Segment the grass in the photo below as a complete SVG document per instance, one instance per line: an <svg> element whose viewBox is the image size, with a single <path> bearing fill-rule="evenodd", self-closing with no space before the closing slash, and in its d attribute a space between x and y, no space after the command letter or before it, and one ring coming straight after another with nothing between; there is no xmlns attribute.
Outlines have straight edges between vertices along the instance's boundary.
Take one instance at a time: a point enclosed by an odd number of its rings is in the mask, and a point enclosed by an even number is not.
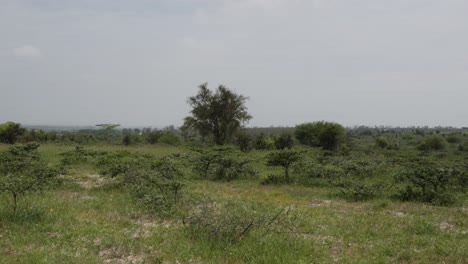
<svg viewBox="0 0 468 264"><path fill-rule="evenodd" d="M209 200L219 204L230 202L239 207L258 203L262 204L255 213L261 214L272 214L273 210L288 208L288 213L296 215L294 225L283 225L280 232L268 232L262 229L253 230L236 243L228 243L193 235L178 214L170 218L159 217L141 207L124 188L121 177L111 178L98 175L88 167L75 169L72 175L65 176L63 184L56 189L46 191L42 194L29 195L20 200L20 210L14 215L5 195L0 195L0 263L331 263L468 263L468 210L466 206L440 207L419 203L404 203L385 198L362 202L348 202L330 194L330 187L306 187L293 185L261 186L258 180L241 180L230 182L217 182L202 180L190 180L186 189L186 199ZM123 149L160 155L186 151L181 147L159 146L141 146L128 148L116 146L96 146L97 150L114 150ZM70 146L49 144L40 147L41 155L53 165L59 164L61 152L74 149ZM255 157L260 157L264 153L251 153Z"/></svg>

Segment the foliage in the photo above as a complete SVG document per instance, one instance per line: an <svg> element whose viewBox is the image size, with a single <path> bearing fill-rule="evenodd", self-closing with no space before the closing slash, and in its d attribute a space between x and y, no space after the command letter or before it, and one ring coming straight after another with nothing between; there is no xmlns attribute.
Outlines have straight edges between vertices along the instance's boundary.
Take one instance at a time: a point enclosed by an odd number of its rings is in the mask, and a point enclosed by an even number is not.
<svg viewBox="0 0 468 264"><path fill-rule="evenodd" d="M468 177L466 165L458 164L441 164L429 161L423 161L418 164L414 163L410 167L406 168L395 178L398 183L402 183L403 185L399 192L398 197L404 201L418 201L431 203L437 205L449 205L456 202L456 193L465 191L468 186Z"/></svg>
<svg viewBox="0 0 468 264"><path fill-rule="evenodd" d="M158 143L159 140L163 134L162 131L151 131L150 133L146 134L146 139L149 144L154 144Z"/></svg>
<svg viewBox="0 0 468 264"><path fill-rule="evenodd" d="M132 144L133 142L132 137L131 139L131 135L128 134L124 136L122 140L123 145L128 146Z"/></svg>
<svg viewBox="0 0 468 264"><path fill-rule="evenodd" d="M296 127L294 134L297 139L303 144L316 147L321 147L326 150L336 150L342 142L345 136L345 131L344 127L339 124L331 122L319 121L320 122L307 123L301 124Z"/></svg>
<svg viewBox="0 0 468 264"><path fill-rule="evenodd" d="M271 174L266 177L267 178L262 179L261 183L259 184L264 185L276 185L287 184L291 183L291 179L289 178L287 178L283 175L277 175Z"/></svg>
<svg viewBox="0 0 468 264"><path fill-rule="evenodd" d="M174 156L167 156L154 162L150 169L139 166L133 166L125 171L125 182L135 197L139 200L148 208L157 212L161 215L170 214L181 198L183 188L185 188L185 176Z"/></svg>
<svg viewBox="0 0 468 264"><path fill-rule="evenodd" d="M419 151L420 150L427 151L432 151L430 150L437 151L443 151L447 149L447 145L448 145L447 141L442 136L434 134L429 136L425 137L418 146Z"/></svg>
<svg viewBox="0 0 468 264"><path fill-rule="evenodd" d="M14 144L26 131L27 130L23 128L22 129L21 124L9 121L0 125L0 141L1 143Z"/></svg>
<svg viewBox="0 0 468 264"><path fill-rule="evenodd" d="M96 151L85 149L84 148L80 146L75 146L74 150L61 153L60 155L62 164L66 166L68 165L72 165L81 164L89 162L94 162L99 155L102 155L102 153Z"/></svg>
<svg viewBox="0 0 468 264"><path fill-rule="evenodd" d="M254 144L255 149L260 150L269 150L273 148L274 147L274 143L272 139L263 133L260 133L260 134L256 136Z"/></svg>
<svg viewBox="0 0 468 264"><path fill-rule="evenodd" d="M284 133L280 135L275 137L274 138L274 144L277 150L290 149L292 148L294 143L293 140L292 136L289 134Z"/></svg>
<svg viewBox="0 0 468 264"><path fill-rule="evenodd" d="M247 152L253 149L253 138L249 134L244 131L241 131L237 134L236 138L237 144L242 152Z"/></svg>
<svg viewBox="0 0 468 264"><path fill-rule="evenodd" d="M375 145L380 148L384 149L388 147L389 145L389 144L386 138L381 136L379 137L377 137L375 141Z"/></svg>
<svg viewBox="0 0 468 264"><path fill-rule="evenodd" d="M367 183L357 179L353 180L347 180L337 183L336 186L340 187L340 196L348 200L356 202L361 201L372 199L378 196L383 192L385 185L380 182Z"/></svg>
<svg viewBox="0 0 468 264"><path fill-rule="evenodd" d="M171 132L164 132L159 138L158 142L161 143L170 145L175 146L177 146L181 144L180 140L178 136Z"/></svg>
<svg viewBox="0 0 468 264"><path fill-rule="evenodd" d="M245 102L248 98L242 95L238 95L221 84L214 93L207 88L206 83L199 86L199 90L197 96L189 97L188 102L192 108L191 112L192 116L185 118L184 127L191 127L198 131L202 137L212 136L216 145L222 145L228 142L243 124L252 118L246 110Z"/></svg>
<svg viewBox="0 0 468 264"><path fill-rule="evenodd" d="M285 177L288 181L290 180L289 169L291 165L301 160L302 156L302 153L298 151L290 150L281 150L279 151L275 151L268 154L267 159L267 165L270 166L279 166L283 167L285 173Z"/></svg>
<svg viewBox="0 0 468 264"><path fill-rule="evenodd" d="M198 153L197 157L193 160L193 169L197 175L205 179L219 180L230 181L238 178L251 176L256 173L250 165L251 161L235 151L233 149L221 147L222 148L204 149L193 149Z"/></svg>
<svg viewBox="0 0 468 264"><path fill-rule="evenodd" d="M57 174L55 170L49 168L45 162L40 158L37 149L39 145L35 144L28 144L23 146L15 146L10 148L6 151L0 153L0 192L5 192L11 194L13 201L13 210L16 211L18 198L28 193L40 191L46 188L51 181L55 179Z"/></svg>

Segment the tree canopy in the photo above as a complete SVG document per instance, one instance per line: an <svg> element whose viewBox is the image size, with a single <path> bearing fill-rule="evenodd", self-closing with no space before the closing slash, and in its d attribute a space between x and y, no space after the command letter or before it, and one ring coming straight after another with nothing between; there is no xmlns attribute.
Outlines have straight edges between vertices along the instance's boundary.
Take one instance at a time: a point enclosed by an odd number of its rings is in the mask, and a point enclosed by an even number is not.
<svg viewBox="0 0 468 264"><path fill-rule="evenodd" d="M208 84L206 83L199 86L199 90L197 95L188 98L188 102L192 108L191 113L192 115L185 118L184 122L183 129L193 129L199 132L203 139L211 135L216 145L222 145L232 138L236 131L243 126L246 122L252 118L247 111L245 103L248 98L242 95L238 95L221 84L214 93L208 89Z"/></svg>
<svg viewBox="0 0 468 264"><path fill-rule="evenodd" d="M336 150L343 139L345 135L345 129L339 124L331 122L319 121L320 122L307 123L301 124L296 126L294 134L297 139L303 144L316 147L321 147L327 150Z"/></svg>
<svg viewBox="0 0 468 264"><path fill-rule="evenodd" d="M13 144L17 141L19 137L23 135L26 131L27 130L22 127L21 128L21 124L9 121L0 125L0 142L4 143Z"/></svg>

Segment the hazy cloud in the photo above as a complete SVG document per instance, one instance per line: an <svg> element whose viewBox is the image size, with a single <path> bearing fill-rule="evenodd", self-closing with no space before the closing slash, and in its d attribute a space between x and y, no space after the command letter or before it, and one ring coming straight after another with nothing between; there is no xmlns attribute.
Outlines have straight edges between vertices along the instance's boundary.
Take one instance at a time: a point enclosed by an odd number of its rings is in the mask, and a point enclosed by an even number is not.
<svg viewBox="0 0 468 264"><path fill-rule="evenodd" d="M35 46L31 45L23 45L12 49L12 52L14 56L25 58L39 58L43 56L43 54L39 48Z"/></svg>

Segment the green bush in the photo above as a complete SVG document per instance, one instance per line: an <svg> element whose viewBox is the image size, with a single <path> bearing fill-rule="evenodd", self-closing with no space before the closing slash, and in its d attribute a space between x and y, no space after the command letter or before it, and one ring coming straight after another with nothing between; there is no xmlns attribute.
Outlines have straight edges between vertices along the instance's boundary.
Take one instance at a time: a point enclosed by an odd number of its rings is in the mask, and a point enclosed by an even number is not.
<svg viewBox="0 0 468 264"><path fill-rule="evenodd" d="M434 134L435 135L428 136L423 139L418 146L418 149L424 151L443 151L447 149L448 144L446 140L442 136Z"/></svg>
<svg viewBox="0 0 468 264"><path fill-rule="evenodd" d="M292 136L290 134L286 134L284 133L282 134L274 137L274 143L275 147L277 150L290 149L292 148L294 143L293 140Z"/></svg>
<svg viewBox="0 0 468 264"><path fill-rule="evenodd" d="M168 144L169 145L176 146L180 145L180 138L176 135L170 132L165 132L167 133L163 133L163 135L159 138L158 143Z"/></svg>
<svg viewBox="0 0 468 264"><path fill-rule="evenodd" d="M402 201L418 201L431 203L437 205L449 205L456 202L456 195L457 193L466 191L468 180L468 176L466 170L466 165L440 164L428 161L424 161L417 164L412 164L411 167L406 168L395 178L397 182L402 184L398 196Z"/></svg>
<svg viewBox="0 0 468 264"><path fill-rule="evenodd" d="M301 160L303 156L301 152L290 150L281 150L279 151L275 151L268 154L267 159L267 166L279 166L283 167L285 174L284 176L288 182L290 181L289 168L295 163Z"/></svg>
<svg viewBox="0 0 468 264"><path fill-rule="evenodd" d="M1 143L14 144L26 131L26 129L22 127L19 123L15 123L10 121L2 124L0 124L0 141Z"/></svg>
<svg viewBox="0 0 468 264"><path fill-rule="evenodd" d="M294 134L297 139L303 144L316 147L321 147L326 150L337 150L340 145L343 141L345 137L345 131L344 127L339 124L331 122L319 121L320 122L306 123L296 126Z"/></svg>
<svg viewBox="0 0 468 264"><path fill-rule="evenodd" d="M253 140L252 136L251 136L244 131L240 131L236 136L237 145L239 146L241 151L243 152L247 152L253 149Z"/></svg>
<svg viewBox="0 0 468 264"><path fill-rule="evenodd" d="M261 133L255 138L254 145L255 149L260 150L268 150L273 149L274 145L274 141L269 137L263 133Z"/></svg>
<svg viewBox="0 0 468 264"><path fill-rule="evenodd" d="M379 196L382 193L385 186L384 184L379 182L369 183L362 182L359 180L347 180L336 184L340 189L340 196L348 200L353 201L362 201L372 199Z"/></svg>
<svg viewBox="0 0 468 264"><path fill-rule="evenodd" d="M287 184L291 183L291 179L289 178L287 178L282 175L269 175L261 181L261 185L274 185Z"/></svg>
<svg viewBox="0 0 468 264"><path fill-rule="evenodd" d="M251 165L251 160L244 158L242 154L235 151L234 149L225 147L217 147L210 149L195 149L195 151L199 153L192 163L193 171L200 177L206 179L227 181L231 181L239 178L252 176L256 174Z"/></svg>
<svg viewBox="0 0 468 264"><path fill-rule="evenodd" d="M375 145L380 148L384 149L388 147L389 145L389 144L386 138L381 136L377 138L376 137Z"/></svg>
<svg viewBox="0 0 468 264"><path fill-rule="evenodd" d="M30 144L22 146L15 146L10 148L6 151L0 153L0 192L3 192L11 194L13 205L13 209L16 213L18 198L31 192L36 192L41 191L51 186L51 184L56 178L58 172L48 167L46 162L41 159L37 151L39 145L35 144Z"/></svg>
<svg viewBox="0 0 468 264"><path fill-rule="evenodd" d="M125 171L124 179L126 185L134 196L140 201L149 209L155 211L161 215L166 215L174 212L174 209L183 195L183 190L186 186L185 181L185 176L174 156L167 156L153 162L151 169L138 166L133 166Z"/></svg>

